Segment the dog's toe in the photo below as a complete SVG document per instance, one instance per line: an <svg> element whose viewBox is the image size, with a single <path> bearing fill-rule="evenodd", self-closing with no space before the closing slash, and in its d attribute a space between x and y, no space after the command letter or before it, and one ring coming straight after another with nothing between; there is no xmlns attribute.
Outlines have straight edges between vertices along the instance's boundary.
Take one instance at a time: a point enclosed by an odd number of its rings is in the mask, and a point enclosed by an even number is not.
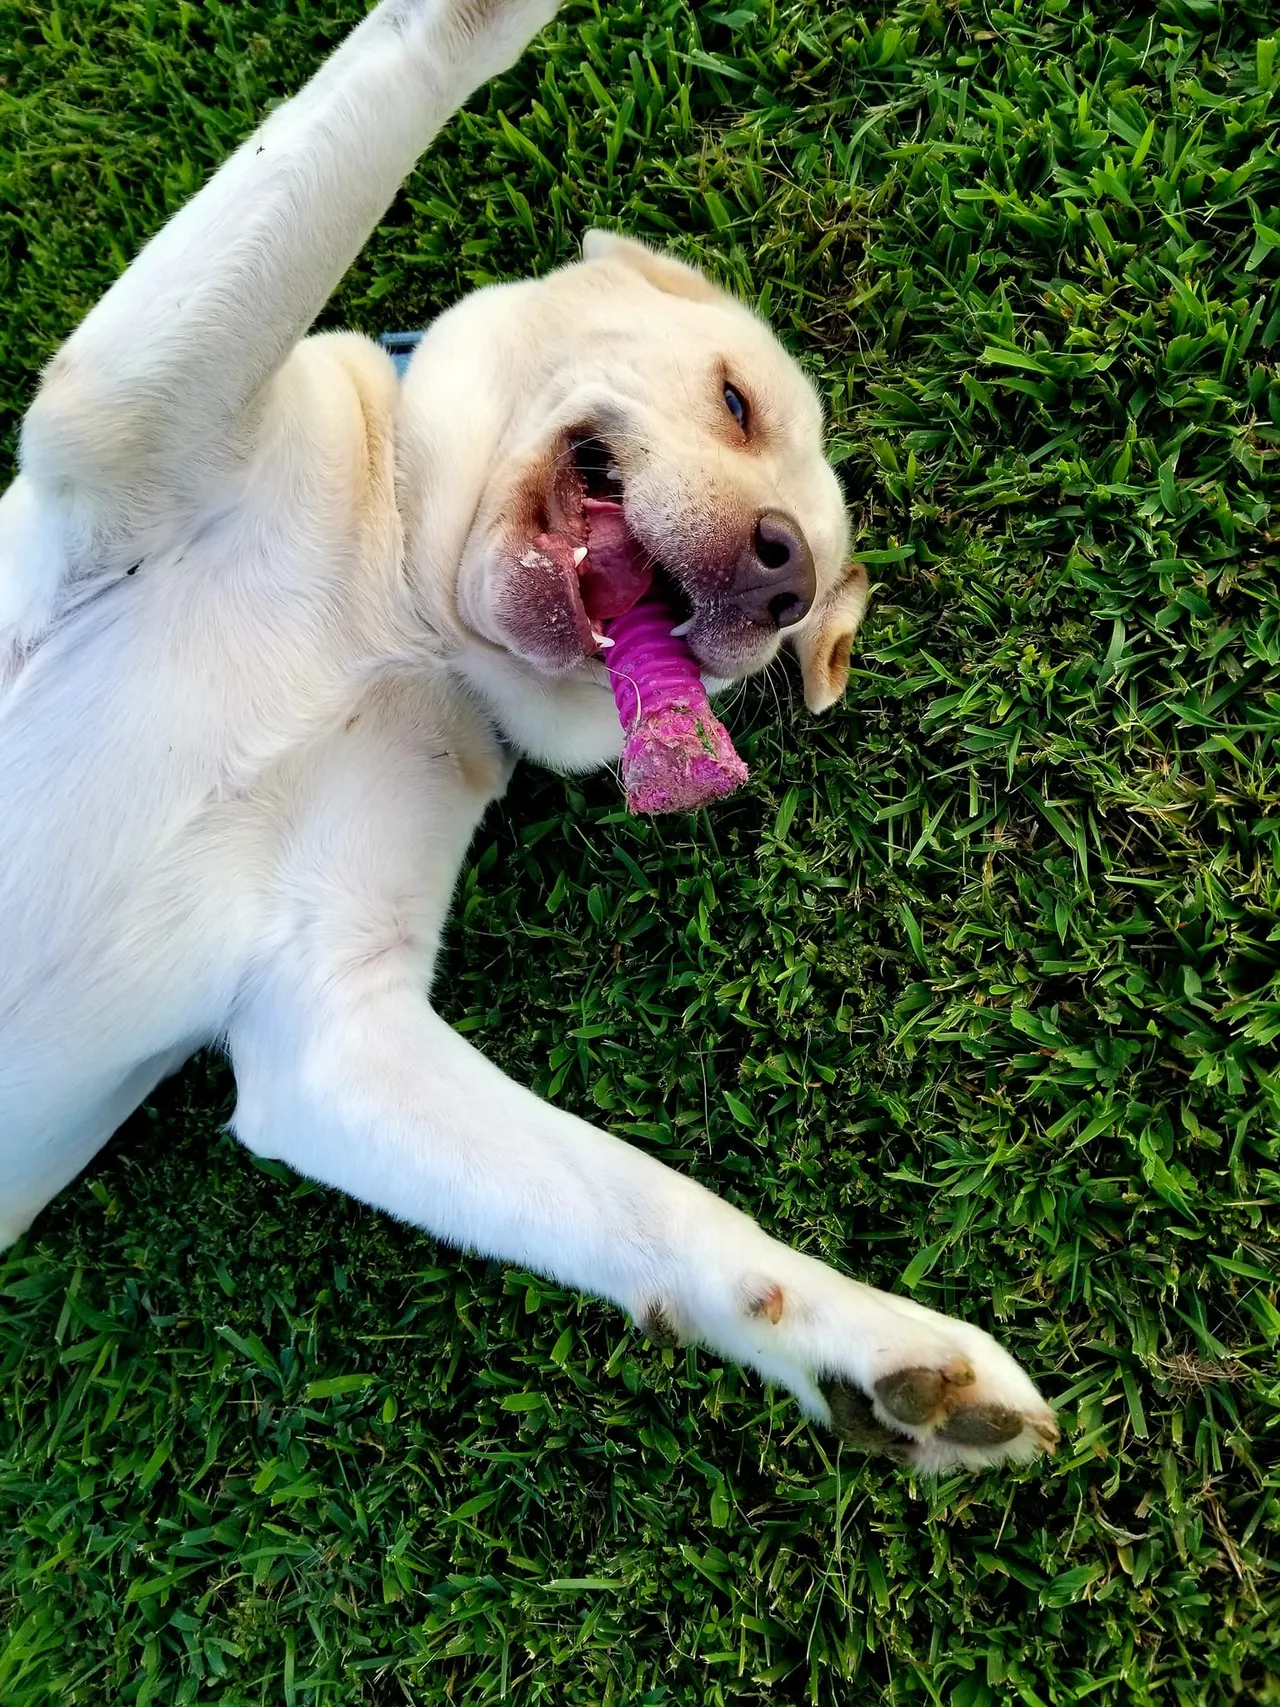
<svg viewBox="0 0 1280 1707"><path fill-rule="evenodd" d="M1002 1445L1014 1440L1022 1433L1026 1420L1021 1412L993 1403L979 1403L957 1409L936 1432L938 1438L955 1445L974 1447L990 1447Z"/></svg>
<svg viewBox="0 0 1280 1707"><path fill-rule="evenodd" d="M830 1411L832 1428L842 1442L868 1452L883 1452L897 1458L910 1447L908 1438L885 1427L877 1418L870 1400L857 1388L840 1381L822 1382L822 1391Z"/></svg>
<svg viewBox="0 0 1280 1707"><path fill-rule="evenodd" d="M913 1367L897 1371L876 1383L875 1393L883 1409L897 1421L910 1425L926 1423L937 1411L942 1403L947 1383L941 1370L924 1367Z"/></svg>

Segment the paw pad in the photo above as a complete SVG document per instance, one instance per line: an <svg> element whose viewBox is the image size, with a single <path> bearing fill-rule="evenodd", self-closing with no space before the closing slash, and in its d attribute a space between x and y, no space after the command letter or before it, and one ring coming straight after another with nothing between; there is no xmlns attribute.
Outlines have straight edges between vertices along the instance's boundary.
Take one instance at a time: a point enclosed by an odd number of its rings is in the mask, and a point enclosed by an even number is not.
<svg viewBox="0 0 1280 1707"><path fill-rule="evenodd" d="M860 1390L837 1381L821 1382L821 1390L830 1410L832 1428L842 1442L866 1451L886 1453L899 1458L911 1444L905 1437L893 1433L878 1420L868 1399Z"/></svg>
<svg viewBox="0 0 1280 1707"><path fill-rule="evenodd" d="M881 1379L876 1385L876 1395L884 1409L896 1420L910 1426L918 1426L928 1422L940 1412L957 1408L959 1402L954 1391L974 1385L975 1372L966 1358L956 1358L942 1368L922 1366L905 1368Z"/></svg>
<svg viewBox="0 0 1280 1707"><path fill-rule="evenodd" d="M947 1382L940 1370L921 1367L901 1370L877 1382L875 1390L881 1405L896 1419L908 1425L918 1425L928 1421L941 1406Z"/></svg>
<svg viewBox="0 0 1280 1707"><path fill-rule="evenodd" d="M1017 1411L993 1404L975 1404L958 1410L937 1430L937 1437L953 1444L974 1447L987 1447L1005 1444L1021 1434L1024 1424L1023 1414Z"/></svg>

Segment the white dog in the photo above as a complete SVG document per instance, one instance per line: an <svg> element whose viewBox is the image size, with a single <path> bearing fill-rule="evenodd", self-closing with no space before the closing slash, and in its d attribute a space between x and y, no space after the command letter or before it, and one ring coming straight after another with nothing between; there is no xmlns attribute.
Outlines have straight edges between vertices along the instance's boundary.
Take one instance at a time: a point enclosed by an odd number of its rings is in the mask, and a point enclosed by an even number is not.
<svg viewBox="0 0 1280 1707"><path fill-rule="evenodd" d="M0 506L0 1248L19 1235L161 1079L203 1044L225 1042L239 1087L233 1130L246 1145L451 1241L616 1301L650 1333L697 1340L788 1388L810 1415L925 1470L1028 1458L1057 1439L1052 1413L1011 1357L983 1332L857 1283L778 1243L700 1186L515 1086L443 1024L425 996L454 879L480 815L505 786L514 753L579 770L617 758L621 737L595 634L611 571L605 549L590 557L590 516L606 513L660 565L709 684L721 685L765 666L789 629L813 711L840 695L867 582L846 560L847 526L838 484L822 458L820 405L764 324L692 270L628 240L592 233L581 265L471 296L432 327L401 384L387 355L355 334L301 338L430 139L476 86L506 67L555 11L555 0L383 0L298 97L278 110L140 256L53 360L23 427L20 472Z"/></svg>

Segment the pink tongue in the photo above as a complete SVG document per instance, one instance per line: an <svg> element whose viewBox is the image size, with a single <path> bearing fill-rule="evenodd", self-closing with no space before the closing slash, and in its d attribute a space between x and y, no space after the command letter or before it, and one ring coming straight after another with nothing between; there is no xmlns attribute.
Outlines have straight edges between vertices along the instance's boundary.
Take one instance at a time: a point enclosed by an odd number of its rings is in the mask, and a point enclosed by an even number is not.
<svg viewBox="0 0 1280 1707"><path fill-rule="evenodd" d="M621 504L586 497L584 504L589 554L580 571L580 590L585 610L595 626L624 614L635 606L648 592L653 580L653 567L644 549L627 528Z"/></svg>

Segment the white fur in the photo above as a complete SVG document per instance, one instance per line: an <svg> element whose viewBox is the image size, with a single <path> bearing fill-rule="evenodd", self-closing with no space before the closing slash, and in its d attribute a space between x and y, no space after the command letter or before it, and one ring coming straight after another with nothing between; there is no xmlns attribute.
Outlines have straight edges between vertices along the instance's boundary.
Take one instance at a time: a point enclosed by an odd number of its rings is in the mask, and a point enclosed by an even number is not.
<svg viewBox="0 0 1280 1707"><path fill-rule="evenodd" d="M234 1131L249 1146L455 1243L556 1276L749 1364L825 1418L824 1376L863 1388L906 1366L972 1370L967 1396L1025 1413L1023 1434L998 1448L946 1444L931 1423L904 1428L923 1468L1027 1456L1051 1431L1050 1413L1016 1364L986 1334L862 1286L784 1247L699 1186L512 1084L433 1014L425 995L456 874L478 819L509 777L507 749L581 769L617 754L619 730L597 665L551 674L505 641L495 602L510 495L551 436L589 410L613 411L634 466L636 503L671 525L785 497L810 536L828 604L839 594L847 533L838 490L820 455L820 415L811 392L760 323L692 273L603 238L588 261L545 280L478 293L436 323L400 387L384 354L351 334L300 339L424 147L465 96L512 59L555 10L553 0L384 0L298 97L274 114L141 255L60 351L24 424L20 475L0 502L0 1248L22 1233L156 1083L202 1044L226 1040L238 1083ZM770 433L754 458L726 449L693 379L708 339L752 375Z"/></svg>

